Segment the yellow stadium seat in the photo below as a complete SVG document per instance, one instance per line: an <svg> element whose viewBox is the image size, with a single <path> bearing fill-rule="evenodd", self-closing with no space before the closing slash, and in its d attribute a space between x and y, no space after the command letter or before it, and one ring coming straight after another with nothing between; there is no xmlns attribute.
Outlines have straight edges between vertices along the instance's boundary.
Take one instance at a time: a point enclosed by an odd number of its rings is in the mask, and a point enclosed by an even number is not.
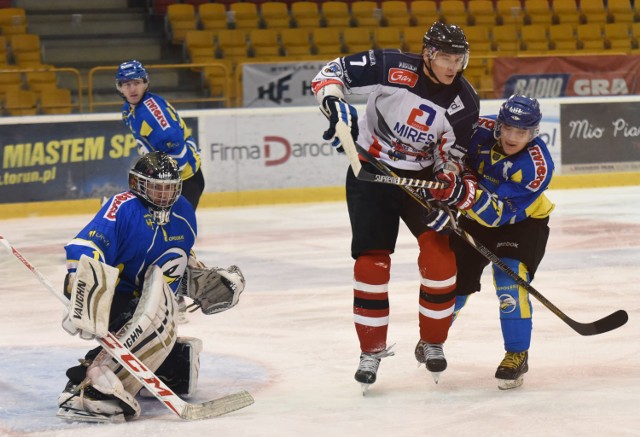
<svg viewBox="0 0 640 437"><path fill-rule="evenodd" d="M343 41L345 48L345 52L354 53L365 51L372 49L372 43L370 29L357 27L355 28L345 28L343 31Z"/></svg>
<svg viewBox="0 0 640 437"><path fill-rule="evenodd" d="M228 29L228 19L225 5L220 3L204 3L199 5L198 10L198 14L199 20L204 30L213 30Z"/></svg>
<svg viewBox="0 0 640 437"><path fill-rule="evenodd" d="M492 26L496 24L496 14L492 0L473 0L468 2L467 8L468 14L468 23L474 26Z"/></svg>
<svg viewBox="0 0 640 437"><path fill-rule="evenodd" d="M17 64L22 66L29 65L33 65L33 63L40 63L41 59L41 46L40 37L35 34L15 34L10 36L11 51L16 63Z"/></svg>
<svg viewBox="0 0 640 437"><path fill-rule="evenodd" d="M575 35L575 26L572 24L557 24L549 27L549 32L550 48L554 50L559 50L568 52L575 51L577 47L577 43Z"/></svg>
<svg viewBox="0 0 640 437"><path fill-rule="evenodd" d="M604 34L606 47L607 47L612 51L619 51L627 53L632 47L632 38L630 33L629 24L617 22L615 23L608 23L604 25Z"/></svg>
<svg viewBox="0 0 640 437"><path fill-rule="evenodd" d="M590 52L601 52L605 50L605 41L603 37L603 31L601 23L588 23L578 25L576 31L578 43L578 48Z"/></svg>
<svg viewBox="0 0 640 437"><path fill-rule="evenodd" d="M485 56L489 54L491 50L491 43L489 26L477 25L468 27L463 30L466 37L469 43L470 49L471 56Z"/></svg>
<svg viewBox="0 0 640 437"><path fill-rule="evenodd" d="M316 28L312 30L312 37L314 53L318 55L331 57L337 57L344 53L340 38L339 32L334 28Z"/></svg>
<svg viewBox="0 0 640 437"><path fill-rule="evenodd" d="M403 31L403 35L404 51L414 53L421 54L423 46L423 38L425 33L427 29L420 27L405 27Z"/></svg>
<svg viewBox="0 0 640 437"><path fill-rule="evenodd" d="M9 8L0 8L0 29L3 35L7 36L19 34L25 34L27 31L27 21L25 9L18 7L11 7Z"/></svg>
<svg viewBox="0 0 640 437"><path fill-rule="evenodd" d="M501 54L499 55L515 55L520 48L519 27L521 26L514 24L502 24L504 25L494 27L492 30L492 50Z"/></svg>
<svg viewBox="0 0 640 437"><path fill-rule="evenodd" d="M543 24L530 24L521 28L521 49L529 53L538 53L542 54L549 50L548 29L549 25Z"/></svg>
<svg viewBox="0 0 640 437"><path fill-rule="evenodd" d="M291 2L290 10L292 19L296 27L301 28L311 28L320 26L321 17L317 3L305 1L297 1L292 3Z"/></svg>
<svg viewBox="0 0 640 437"><path fill-rule="evenodd" d="M607 22L607 12L603 2L603 0L580 0L580 12L582 16L586 23L598 23L603 24Z"/></svg>
<svg viewBox="0 0 640 437"><path fill-rule="evenodd" d="M380 49L386 49L384 48L394 49L392 48L401 49L402 47L402 36L399 28L395 27L379 27L374 30L374 44L375 48Z"/></svg>
<svg viewBox="0 0 640 437"><path fill-rule="evenodd" d="M425 0L416 0L411 3L410 6L411 21L413 25L422 28L424 33L434 22L439 21L439 13L437 8L437 4L435 1Z"/></svg>
<svg viewBox="0 0 640 437"><path fill-rule="evenodd" d="M37 113L37 97L36 92L24 90L10 90L5 93L4 105L6 112L11 116L34 115Z"/></svg>
<svg viewBox="0 0 640 437"><path fill-rule="evenodd" d="M492 99L496 98L494 88L494 80L493 75L484 75L480 77L479 85L477 91L480 98L487 99Z"/></svg>
<svg viewBox="0 0 640 437"><path fill-rule="evenodd" d="M273 29L255 29L250 32L251 52L256 58L278 57L282 55L282 51L279 43L279 39L277 31Z"/></svg>
<svg viewBox="0 0 640 437"><path fill-rule="evenodd" d="M244 29L226 29L218 32L217 39L217 57L238 62L239 59L247 57L247 35L248 31Z"/></svg>
<svg viewBox="0 0 640 437"><path fill-rule="evenodd" d="M371 28L380 26L381 20L381 10L375 1L361 0L357 0L351 3L351 14L354 26L361 27L367 27Z"/></svg>
<svg viewBox="0 0 640 437"><path fill-rule="evenodd" d="M71 90L64 88L51 87L43 90L40 94L40 111L44 114L70 114L72 111L74 106L72 101Z"/></svg>
<svg viewBox="0 0 640 437"><path fill-rule="evenodd" d="M467 14L466 7L464 1L460 0L448 0L440 2L439 12L439 16L441 21L449 24L454 24L463 27L467 24Z"/></svg>
<svg viewBox="0 0 640 437"><path fill-rule="evenodd" d="M281 30L280 35L281 42L286 56L293 58L304 58L311 55L310 30L306 28L293 28L291 29L285 29Z"/></svg>
<svg viewBox="0 0 640 437"><path fill-rule="evenodd" d="M271 1L262 3L260 10L262 22L264 27L272 29L281 29L290 27L290 18L288 8L286 3L278 1Z"/></svg>
<svg viewBox="0 0 640 437"><path fill-rule="evenodd" d="M351 19L348 4L343 1L330 1L328 2L321 3L321 9L322 23L327 27L335 27L344 28L350 26Z"/></svg>
<svg viewBox="0 0 640 437"><path fill-rule="evenodd" d="M34 91L39 95L43 89L56 88L57 86L57 77L55 71L32 71L24 73L26 79L26 83L29 90Z"/></svg>
<svg viewBox="0 0 640 437"><path fill-rule="evenodd" d="M554 14L554 22L561 24L571 24L576 25L582 22L584 22L584 18L582 17L575 0L553 0L552 6Z"/></svg>
<svg viewBox="0 0 640 437"><path fill-rule="evenodd" d="M259 28L259 19L257 7L255 3L247 2L237 2L229 4L229 11L232 17L232 26L237 29L255 29Z"/></svg>
<svg viewBox="0 0 640 437"><path fill-rule="evenodd" d="M617 23L630 23L635 22L636 14L629 0L607 0L607 12L609 21Z"/></svg>
<svg viewBox="0 0 640 437"><path fill-rule="evenodd" d="M547 0L527 0L524 4L524 22L527 24L542 24L548 26L554 23L554 17L553 12Z"/></svg>
<svg viewBox="0 0 640 437"><path fill-rule="evenodd" d="M524 12L520 0L498 0L496 3L496 8L497 24L522 24L524 17Z"/></svg>
<svg viewBox="0 0 640 437"><path fill-rule="evenodd" d="M196 59L205 59L214 57L215 49L215 33L211 30L193 30L186 33L184 41L185 53L185 57L192 62Z"/></svg>
<svg viewBox="0 0 640 437"><path fill-rule="evenodd" d="M1 35L0 36L0 68L2 68L8 64L8 56L9 52L7 44L7 40L5 36Z"/></svg>
<svg viewBox="0 0 640 437"><path fill-rule="evenodd" d="M187 31L193 30L197 30L197 23L194 6L190 4L171 4L167 6L167 13L165 16L165 29L170 40L173 44L182 44L184 40Z"/></svg>
<svg viewBox="0 0 640 437"><path fill-rule="evenodd" d="M402 27L410 25L410 14L406 2L401 0L389 0L381 2L381 7L382 21L385 26L392 27Z"/></svg>

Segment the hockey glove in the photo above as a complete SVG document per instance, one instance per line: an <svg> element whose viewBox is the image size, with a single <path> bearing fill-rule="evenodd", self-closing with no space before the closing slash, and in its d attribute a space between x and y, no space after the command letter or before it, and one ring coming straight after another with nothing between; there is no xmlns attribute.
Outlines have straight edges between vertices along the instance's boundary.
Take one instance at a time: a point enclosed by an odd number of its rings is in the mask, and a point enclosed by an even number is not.
<svg viewBox="0 0 640 437"><path fill-rule="evenodd" d="M357 112L354 107L350 105L344 100L334 96L330 95L324 98L322 105L322 110L329 120L330 126L323 134L323 139L331 142L332 146L340 153L344 153L339 139L336 135L336 125L338 121L343 121L351 130L351 136L355 142L359 134Z"/></svg>
<svg viewBox="0 0 640 437"><path fill-rule="evenodd" d="M447 226L450 222L450 218L449 214L445 211L440 209L432 209L424 214L423 219L424 223L430 228L436 232L446 234L450 233L451 229Z"/></svg>
<svg viewBox="0 0 640 437"><path fill-rule="evenodd" d="M463 171L462 176L459 176L452 172L437 172L434 180L445 183L446 187L441 189L428 189L432 198L443 202L452 207L455 207L461 210L466 210L472 207L475 202L475 197L477 186L477 179L474 174L469 171Z"/></svg>

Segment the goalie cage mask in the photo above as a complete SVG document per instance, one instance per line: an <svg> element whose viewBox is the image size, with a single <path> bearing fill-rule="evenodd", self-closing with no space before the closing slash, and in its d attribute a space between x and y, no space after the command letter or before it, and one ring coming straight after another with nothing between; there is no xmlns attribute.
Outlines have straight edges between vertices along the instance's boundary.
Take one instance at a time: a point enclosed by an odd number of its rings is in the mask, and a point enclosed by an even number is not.
<svg viewBox="0 0 640 437"><path fill-rule="evenodd" d="M129 188L149 209L152 213L156 222L160 225L168 224L170 210L180 196L182 188L182 180L176 162L166 154L158 151L154 151L140 158L134 167L129 173Z"/></svg>

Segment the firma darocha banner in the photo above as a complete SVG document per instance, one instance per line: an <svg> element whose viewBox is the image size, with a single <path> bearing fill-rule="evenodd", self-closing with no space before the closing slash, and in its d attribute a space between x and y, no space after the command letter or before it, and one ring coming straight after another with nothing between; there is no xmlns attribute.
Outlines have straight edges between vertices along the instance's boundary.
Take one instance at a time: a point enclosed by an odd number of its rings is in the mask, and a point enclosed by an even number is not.
<svg viewBox="0 0 640 437"><path fill-rule="evenodd" d="M115 120L81 122L75 121L16 124L0 124L0 203L7 203L95 198L112 195L127 189L128 171L139 157L135 140L119 119ZM197 119L186 119L187 123L197 132ZM37 116L29 120L38 120Z"/></svg>
<svg viewBox="0 0 640 437"><path fill-rule="evenodd" d="M568 56L546 57L499 57L493 60L495 98L507 97L515 93L523 94L537 98L553 98L569 96L617 96L639 94L640 88L637 78L637 73L640 68L640 56L622 55L605 55L601 56Z"/></svg>

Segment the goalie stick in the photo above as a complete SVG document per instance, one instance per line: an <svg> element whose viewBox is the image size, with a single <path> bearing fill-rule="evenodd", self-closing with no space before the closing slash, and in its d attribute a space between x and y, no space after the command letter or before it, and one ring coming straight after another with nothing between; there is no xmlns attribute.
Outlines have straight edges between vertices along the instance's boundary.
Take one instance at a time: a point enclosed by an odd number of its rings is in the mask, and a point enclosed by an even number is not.
<svg viewBox="0 0 640 437"><path fill-rule="evenodd" d="M605 333L623 326L628 320L628 314L623 310L618 310L611 314L593 322L585 323L578 322L570 317L552 303L525 280L512 270L499 258L487 248L475 240L470 234L459 227L453 213L445 204L438 206L450 215L450 226L454 233L462 238L483 256L490 261L533 296L558 317L580 335L587 336ZM375 166L380 172L389 177L398 177L395 173L372 155L364 148L354 142L346 125L340 121L338 125L343 124L344 128L336 129L342 145L350 159L353 168L352 155L357 159L359 153L369 162ZM401 185L402 189L425 208L429 210L434 209L427 201L418 195L412 187ZM359 161L355 167L362 167Z"/></svg>
<svg viewBox="0 0 640 437"><path fill-rule="evenodd" d="M201 403L189 403L184 401L150 370L130 351L125 347L115 335L109 333L104 337L97 339L101 346L120 364L169 409L183 419L188 420L196 420L217 417L253 404L254 400L248 392L242 391L213 400ZM0 243L29 269L48 290L66 306L70 303L61 292L57 291L51 282L0 234Z"/></svg>

